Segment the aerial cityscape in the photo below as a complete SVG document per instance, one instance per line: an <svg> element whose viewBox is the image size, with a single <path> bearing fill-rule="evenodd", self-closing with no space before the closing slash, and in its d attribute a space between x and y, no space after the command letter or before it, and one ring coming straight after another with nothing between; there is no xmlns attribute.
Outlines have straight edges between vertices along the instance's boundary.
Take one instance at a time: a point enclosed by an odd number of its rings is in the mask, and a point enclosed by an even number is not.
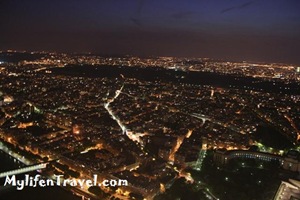
<svg viewBox="0 0 300 200"><path fill-rule="evenodd" d="M300 89L300 78L299 67L285 64L243 63L226 62L207 59L195 59L164 57L142 59L135 57L104 57L93 55L74 55L40 52L21 52L7 51L1 53L1 138L2 144L17 151L20 160L29 166L50 160L49 166L42 172L48 176L59 173L77 178L99 174L99 180L112 178L129 181L129 186L102 188L104 197L111 195L116 198L165 199L159 195L170 188L176 180L181 179L199 188L199 194L210 199L223 199L230 195L241 195L236 191L232 194L228 191L213 193L204 189L218 190L216 185L210 185L210 180L200 176L207 170L204 165L216 166L215 173L219 172L224 179L228 176L235 176L235 170L253 168L259 171L278 170L286 170L289 178L296 178L300 168L298 148L300 118L299 113ZM233 159L237 169L223 170ZM269 188L263 181L260 186L252 186L276 191L276 188ZM78 188L91 195L88 188ZM264 178L256 175L257 182ZM280 177L274 177L274 181L278 181Z"/></svg>
<svg viewBox="0 0 300 200"><path fill-rule="evenodd" d="M125 2L93 1L87 2L75 1L73 5L68 1L42 2L31 0L25 3L13 0L0 4L2 30L0 34L0 199L13 199L112 200L122 199L151 200L195 200L199 199L216 200L267 200L300 199L300 59L299 55L300 39L300 24L299 3L293 0L281 1L233 1L227 4L222 1L210 2L163 2L131 1Z"/></svg>

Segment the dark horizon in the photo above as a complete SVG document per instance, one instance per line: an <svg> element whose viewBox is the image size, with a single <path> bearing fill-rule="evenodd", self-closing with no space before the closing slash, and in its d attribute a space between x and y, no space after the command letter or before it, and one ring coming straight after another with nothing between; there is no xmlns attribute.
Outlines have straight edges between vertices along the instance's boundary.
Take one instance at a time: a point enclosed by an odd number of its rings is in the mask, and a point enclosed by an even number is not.
<svg viewBox="0 0 300 200"><path fill-rule="evenodd" d="M1 26L0 39L0 50L48 51L52 52L81 53L89 52L104 55L131 55L144 57L155 56L189 57L208 58L225 60L300 64L300 58L298 54L300 43L300 2L295 0L282 1L278 0L270 1L241 1L233 0L229 2L220 1L208 2L203 0L177 1L168 1L164 2L154 1L133 0L124 2L119 0L111 1L102 0L78 1L45 1L29 0L25 2L15 0L0 2L0 22Z"/></svg>

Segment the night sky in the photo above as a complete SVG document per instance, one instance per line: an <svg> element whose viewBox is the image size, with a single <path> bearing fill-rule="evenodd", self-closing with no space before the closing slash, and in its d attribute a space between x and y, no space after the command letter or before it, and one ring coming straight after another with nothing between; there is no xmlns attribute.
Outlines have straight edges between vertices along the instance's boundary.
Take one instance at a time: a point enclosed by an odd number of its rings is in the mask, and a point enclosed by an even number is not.
<svg viewBox="0 0 300 200"><path fill-rule="evenodd" d="M196 57L206 57L231 60L241 60L269 62L280 62L300 64L300 0L255 0L251 1L237 0L109 0L0 0L0 49L29 50L40 50L64 52L89 52L108 55L112 54L117 55L126 54L142 56L173 56Z"/></svg>

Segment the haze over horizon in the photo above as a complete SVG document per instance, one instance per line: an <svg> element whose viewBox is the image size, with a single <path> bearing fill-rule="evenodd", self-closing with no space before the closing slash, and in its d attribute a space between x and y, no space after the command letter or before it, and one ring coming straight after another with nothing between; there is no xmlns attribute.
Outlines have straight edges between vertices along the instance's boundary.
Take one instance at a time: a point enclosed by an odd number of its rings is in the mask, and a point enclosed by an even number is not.
<svg viewBox="0 0 300 200"><path fill-rule="evenodd" d="M8 49L34 51L83 52L90 52L98 54L127 54L141 56L207 57L216 59L241 60L260 62L279 62L295 64L300 64L300 57L298 53L300 45L300 1L292 0L241 1L237 0L223 1L219 0L213 1L200 0L178 1L162 1L130 0L126 1L114 0L95 0L83 1L75 0L53 1L45 0L41 1L35 0L20 1L18 0L0 1L0 50Z"/></svg>

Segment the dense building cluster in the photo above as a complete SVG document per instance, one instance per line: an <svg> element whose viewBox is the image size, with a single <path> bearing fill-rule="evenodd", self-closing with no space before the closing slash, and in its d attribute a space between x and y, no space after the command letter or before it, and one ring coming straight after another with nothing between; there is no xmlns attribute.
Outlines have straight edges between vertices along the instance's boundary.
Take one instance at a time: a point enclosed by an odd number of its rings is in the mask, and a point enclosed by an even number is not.
<svg viewBox="0 0 300 200"><path fill-rule="evenodd" d="M160 192L162 185L170 186L175 179L184 176L188 181L192 178L183 172L192 162L195 169L202 158L201 151L209 149L247 150L256 139L254 135L258 126L266 124L276 128L283 136L293 143L298 142L300 131L299 93L289 94L211 85L191 84L182 81L180 76L175 83L163 79L152 81L118 75L119 77L102 76L96 77L84 76L89 67L97 67L98 73L101 74L101 65L109 65L112 71L121 65L131 67L161 67L170 69L187 71L210 72L257 78L257 81L268 79L276 84L279 79L288 82L300 80L295 66L269 64L233 63L199 59L157 58L145 59L132 57L118 58L109 58L92 55L70 55L40 52L38 59L15 62L3 61L0 66L0 115L0 138L44 159L51 160L59 159L59 163L77 172L82 176L91 176L96 173L101 174L100 179L115 177L128 180L131 186L117 190L109 188L106 192L116 196L126 194L126 190L140 194L144 197L152 198ZM70 64L78 66L82 65L82 76L54 72L56 67L63 68Z"/></svg>

